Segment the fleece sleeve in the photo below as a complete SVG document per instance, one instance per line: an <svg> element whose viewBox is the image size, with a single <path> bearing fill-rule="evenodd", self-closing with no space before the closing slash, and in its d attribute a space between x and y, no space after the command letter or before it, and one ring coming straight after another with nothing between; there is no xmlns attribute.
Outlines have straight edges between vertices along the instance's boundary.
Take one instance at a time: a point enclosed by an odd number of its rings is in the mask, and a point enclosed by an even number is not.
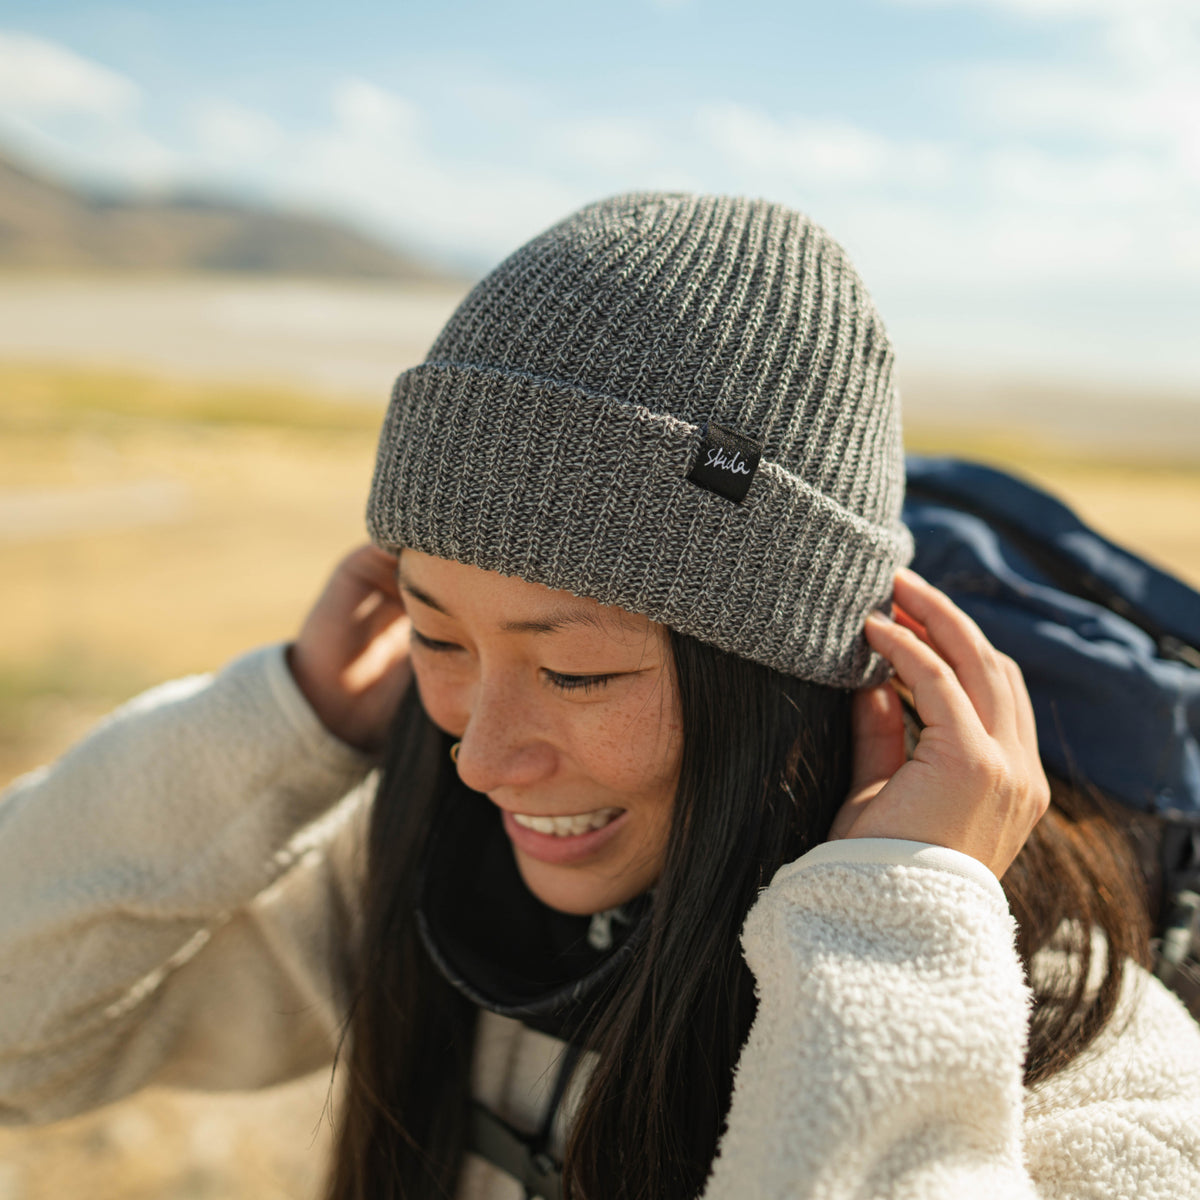
<svg viewBox="0 0 1200 1200"><path fill-rule="evenodd" d="M1090 1049L1026 1098L1025 1161L1043 1200L1175 1200L1200 1196L1200 1029L1177 997L1136 964L1127 963L1119 1008Z"/></svg>
<svg viewBox="0 0 1200 1200"><path fill-rule="evenodd" d="M326 732L290 677L281 645L244 655L214 677L191 677L154 689L123 706L55 764L21 778L0 797L0 1121L11 1123L54 1120L111 1101L151 1082L217 1088L257 1087L288 1078L329 1060L340 1016L335 959L347 953L353 904L347 890L374 762Z"/></svg>
<svg viewBox="0 0 1200 1200"><path fill-rule="evenodd" d="M738 1064L728 1122L704 1200L909 1200L1019 1200L1038 1195L1022 1160L1022 1073L1029 995L1014 944L1015 926L999 883L983 865L958 852L918 843L861 839L825 844L780 870L750 911L743 932L743 951L756 980L759 1008Z"/></svg>

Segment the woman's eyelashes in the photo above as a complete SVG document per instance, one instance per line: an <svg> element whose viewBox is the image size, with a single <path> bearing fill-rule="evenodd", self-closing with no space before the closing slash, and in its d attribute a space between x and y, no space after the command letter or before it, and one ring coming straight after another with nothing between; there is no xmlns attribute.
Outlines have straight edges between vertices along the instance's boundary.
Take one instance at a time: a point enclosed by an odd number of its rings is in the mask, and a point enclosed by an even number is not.
<svg viewBox="0 0 1200 1200"><path fill-rule="evenodd" d="M546 675L553 685L564 691L580 691L586 694L591 691L606 686L615 675L570 676L547 670Z"/></svg>
<svg viewBox="0 0 1200 1200"><path fill-rule="evenodd" d="M421 633L415 627L411 629L412 637L422 646L427 649L435 651L449 651L461 648L454 643L432 639Z"/></svg>
<svg viewBox="0 0 1200 1200"><path fill-rule="evenodd" d="M584 694L603 687L616 677L617 673L585 675L568 675L544 668L543 673L553 686L563 691L578 691ZM431 638L423 634L414 627L411 631L413 639L422 647L434 652L443 653L462 649L458 644Z"/></svg>

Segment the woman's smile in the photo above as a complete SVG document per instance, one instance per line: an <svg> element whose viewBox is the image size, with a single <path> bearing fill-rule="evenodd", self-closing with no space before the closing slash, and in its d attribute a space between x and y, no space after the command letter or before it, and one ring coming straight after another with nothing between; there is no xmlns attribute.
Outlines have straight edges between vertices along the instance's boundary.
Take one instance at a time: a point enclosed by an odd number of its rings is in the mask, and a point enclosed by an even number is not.
<svg viewBox="0 0 1200 1200"><path fill-rule="evenodd" d="M620 815L623 810L613 807L586 813L553 816L516 813L509 814L517 825L527 829L561 838L577 836L603 828Z"/></svg>
<svg viewBox="0 0 1200 1200"><path fill-rule="evenodd" d="M503 825L516 850L544 863L555 864L576 863L598 855L625 826L626 811L610 808L593 815L566 818L530 817L504 812ZM582 821L583 828L576 827Z"/></svg>

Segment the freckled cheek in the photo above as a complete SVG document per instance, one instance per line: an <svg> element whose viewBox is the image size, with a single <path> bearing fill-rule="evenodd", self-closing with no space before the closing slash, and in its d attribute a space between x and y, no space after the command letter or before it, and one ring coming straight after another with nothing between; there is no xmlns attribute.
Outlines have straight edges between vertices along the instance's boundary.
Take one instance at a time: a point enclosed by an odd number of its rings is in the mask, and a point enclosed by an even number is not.
<svg viewBox="0 0 1200 1200"><path fill-rule="evenodd" d="M423 707L433 723L449 734L459 734L465 728L470 711L466 706L466 689L448 680L444 674L424 668L419 662L414 662L414 673Z"/></svg>
<svg viewBox="0 0 1200 1200"><path fill-rule="evenodd" d="M585 730L578 731L574 741L581 759L588 764L588 773L616 791L657 800L673 799L679 769L681 734L678 724L665 718L660 720L657 713L642 711L630 717L610 717Z"/></svg>

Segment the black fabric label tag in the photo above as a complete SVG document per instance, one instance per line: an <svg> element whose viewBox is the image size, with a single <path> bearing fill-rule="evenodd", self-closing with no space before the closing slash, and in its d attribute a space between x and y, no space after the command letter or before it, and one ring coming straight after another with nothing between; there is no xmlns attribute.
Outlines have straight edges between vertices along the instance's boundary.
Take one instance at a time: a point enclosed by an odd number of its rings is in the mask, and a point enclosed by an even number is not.
<svg viewBox="0 0 1200 1200"><path fill-rule="evenodd" d="M688 477L690 481L739 504L747 494L762 453L761 444L709 421L704 427L699 451Z"/></svg>

